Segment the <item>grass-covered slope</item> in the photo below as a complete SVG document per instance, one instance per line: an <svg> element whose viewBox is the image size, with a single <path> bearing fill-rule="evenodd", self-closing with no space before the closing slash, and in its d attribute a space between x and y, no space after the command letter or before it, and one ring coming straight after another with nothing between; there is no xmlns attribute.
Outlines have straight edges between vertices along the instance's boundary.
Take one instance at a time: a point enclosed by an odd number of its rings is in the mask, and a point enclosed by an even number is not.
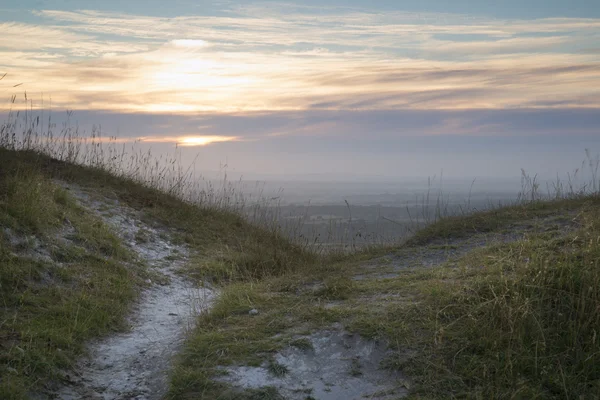
<svg viewBox="0 0 600 400"><path fill-rule="evenodd" d="M405 275L395 281L416 297L411 305L388 304L380 316L364 318L355 325L366 333L386 336L395 346L417 350L410 359L399 357L396 365L415 377L415 397L457 398L597 398L600 394L600 219L600 199L597 195L584 198L526 205L484 213L462 219L450 219L455 225L445 220L428 228L418 236L424 246L443 231L443 236L451 245L454 228L459 236L466 236L465 225L475 231L489 231L491 225L506 232L519 235L507 243L495 243L475 248L430 271Z"/></svg>
<svg viewBox="0 0 600 400"><path fill-rule="evenodd" d="M315 258L274 233L255 227L236 214L211 208L203 208L184 202L173 196L97 169L60 162L33 152L17 152L0 148L0 398L27 398L29 392L39 392L47 383L59 381L63 373L68 373L83 350L85 341L122 328L130 306L141 290L149 273L139 259L121 244L115 233L89 210L80 205L62 186L66 183L73 183L101 194L106 193L140 212L147 218L177 231L180 240L186 242L193 251L194 263L187 268L192 276L205 279L224 280L254 279L288 272Z"/></svg>
<svg viewBox="0 0 600 400"><path fill-rule="evenodd" d="M260 229L235 213L187 203L170 194L97 169L60 162L35 153L0 150L0 398L22 399L58 380L74 366L88 340L124 328L127 314L151 273L107 225L62 188L67 182L117 199L149 220L170 228L190 249L189 261L181 273L193 279L211 281L221 292L211 311L201 316L172 370L169 399L282 399L273 386L244 391L217 379L229 365L266 366L273 375L287 373L274 356L289 347L308 349L307 336L333 326L384 342L391 348L382 367L402 372L406 378L398 383L414 398L597 398L600 394L600 199L596 194L546 202L531 202L463 216L447 217L420 230L402 246L342 256L317 256L295 245L275 231ZM360 376L360 361L347 373Z"/></svg>
<svg viewBox="0 0 600 400"><path fill-rule="evenodd" d="M445 218L419 232L402 247L380 252L386 256L373 258L373 253L355 254L342 259L323 259L320 263L307 266L302 272L226 286L212 312L201 317L200 324L191 336L173 375L170 398L217 399L282 399L273 387L233 392L228 385L215 379L231 366L244 365L251 367L274 364L277 355L309 333L327 329L337 322L350 332L359 332L363 337L386 341L392 350L383 367L403 372L408 378L398 384L410 390L409 398L479 398L483 399L542 398L597 398L600 394L600 263L600 199L596 196L585 196L574 199L523 204L463 217ZM261 314L249 316L250 309L258 309Z"/></svg>
<svg viewBox="0 0 600 400"><path fill-rule="evenodd" d="M13 159L6 152L0 151L0 315L0 399L26 398L30 390L37 389L51 378L57 378L60 370L70 368L77 355L81 352L84 341L120 327L129 302L136 297L136 289L142 269L121 245L108 227L76 204L66 191L57 185L35 165Z"/></svg>

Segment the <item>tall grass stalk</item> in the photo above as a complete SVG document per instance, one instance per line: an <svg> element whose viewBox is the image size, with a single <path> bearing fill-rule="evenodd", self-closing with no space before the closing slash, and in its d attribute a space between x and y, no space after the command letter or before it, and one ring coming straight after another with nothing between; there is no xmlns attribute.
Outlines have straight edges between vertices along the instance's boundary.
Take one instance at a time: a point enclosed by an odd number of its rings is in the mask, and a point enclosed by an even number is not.
<svg viewBox="0 0 600 400"><path fill-rule="evenodd" d="M128 142L115 136L104 136L101 126L93 126L90 132L83 131L73 119L73 111L67 111L67 119L59 125L54 122L52 112L45 110L43 101L39 110L25 92L23 99L24 106L17 107L17 96L11 97L9 110L5 121L0 124L0 148L35 153L69 163L88 166L165 192L197 206L239 213L253 223L288 238L314 252L353 251L368 246L397 243L398 237L387 237L380 232L366 232L357 227L352 219L352 206L346 201L349 217L348 222L330 221L326 238L306 226L307 212L297 218L284 218L281 211L282 189L274 196L265 196L264 188L257 184L252 194L244 193L242 180L232 181L228 178L226 165L221 167L221 180L212 180L196 175L194 162L183 165L181 149L176 146L170 154L156 156L151 149L144 150L142 144L134 139ZM567 175L566 182L558 178L554 181L546 183L546 192L542 192L539 178L522 170L521 181L521 190L517 197L516 203L533 202L547 199L570 198L598 192L600 188L598 172L600 168L600 156L593 157L591 150L586 150L586 159L580 168ZM450 216L469 214L476 210L472 207L469 195L464 205L451 205L450 196L443 192L443 174L429 178L426 193L416 196L413 206L405 206L411 223L404 227L407 235L425 226ZM586 180L581 177L583 169L589 170L590 175ZM394 221L379 215L378 220ZM500 204L490 204L491 209Z"/></svg>

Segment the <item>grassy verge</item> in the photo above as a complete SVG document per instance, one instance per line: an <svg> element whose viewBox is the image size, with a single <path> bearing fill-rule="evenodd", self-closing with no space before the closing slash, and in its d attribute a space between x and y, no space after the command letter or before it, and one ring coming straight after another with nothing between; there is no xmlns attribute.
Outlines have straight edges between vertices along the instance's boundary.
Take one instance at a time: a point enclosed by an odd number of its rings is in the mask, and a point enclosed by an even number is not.
<svg viewBox="0 0 600 400"><path fill-rule="evenodd" d="M273 359L273 354L287 346L299 347L306 346L305 342L297 340L294 336L300 334L307 334L323 326L342 321L348 314L324 308L326 298L337 296L317 290L302 289L311 282L298 276L288 275L252 283L248 282L230 284L226 286L211 312L201 317L196 328L190 336L175 368L172 373L171 388L168 398L177 399L185 398L204 399L281 399L269 390L261 391L250 390L242 393L232 390L228 385L219 382L213 378L223 373L221 367L229 365L240 364L258 366L264 362L268 362L274 374L283 373ZM258 310L258 315L253 315L248 312L254 309Z"/></svg>
<svg viewBox="0 0 600 400"><path fill-rule="evenodd" d="M30 391L37 390L52 379L59 379L61 372L72 367L86 340L122 327L128 304L135 298L137 284L143 269L104 224L76 204L66 191L54 184L36 168L30 164L14 163L4 157L0 171L0 268L0 398L7 399L27 398Z"/></svg>

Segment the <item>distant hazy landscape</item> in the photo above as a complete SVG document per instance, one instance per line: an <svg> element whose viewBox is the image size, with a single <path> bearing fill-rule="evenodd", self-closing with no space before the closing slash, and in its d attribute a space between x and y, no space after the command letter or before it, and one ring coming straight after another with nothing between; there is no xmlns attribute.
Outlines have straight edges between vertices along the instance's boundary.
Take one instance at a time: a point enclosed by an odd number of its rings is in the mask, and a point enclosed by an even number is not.
<svg viewBox="0 0 600 400"><path fill-rule="evenodd" d="M470 212L513 202L518 198L521 187L519 178L477 180L456 178L445 180L421 178L403 178L394 182L378 181L306 181L300 180L239 182L240 189L251 199L261 198L265 200L280 223L288 233L297 237L301 235L307 240L313 240L320 243L354 245L395 242L422 224L435 219L436 210L445 215Z"/></svg>

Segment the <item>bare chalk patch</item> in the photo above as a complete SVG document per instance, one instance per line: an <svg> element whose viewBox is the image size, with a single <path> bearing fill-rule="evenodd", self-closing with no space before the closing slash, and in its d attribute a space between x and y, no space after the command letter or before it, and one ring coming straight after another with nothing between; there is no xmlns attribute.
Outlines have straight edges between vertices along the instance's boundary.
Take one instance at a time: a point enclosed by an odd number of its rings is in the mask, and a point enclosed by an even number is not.
<svg viewBox="0 0 600 400"><path fill-rule="evenodd" d="M217 379L241 390L274 387L283 398L293 400L317 399L322 400L337 400L370 399L388 400L402 398L408 394L403 376L399 373L383 369L381 363L388 355L387 346L380 342L368 341L355 334L351 334L341 330L324 330L297 339L303 346L291 346L276 354L273 360L258 367L236 366L222 368L225 374Z"/></svg>

